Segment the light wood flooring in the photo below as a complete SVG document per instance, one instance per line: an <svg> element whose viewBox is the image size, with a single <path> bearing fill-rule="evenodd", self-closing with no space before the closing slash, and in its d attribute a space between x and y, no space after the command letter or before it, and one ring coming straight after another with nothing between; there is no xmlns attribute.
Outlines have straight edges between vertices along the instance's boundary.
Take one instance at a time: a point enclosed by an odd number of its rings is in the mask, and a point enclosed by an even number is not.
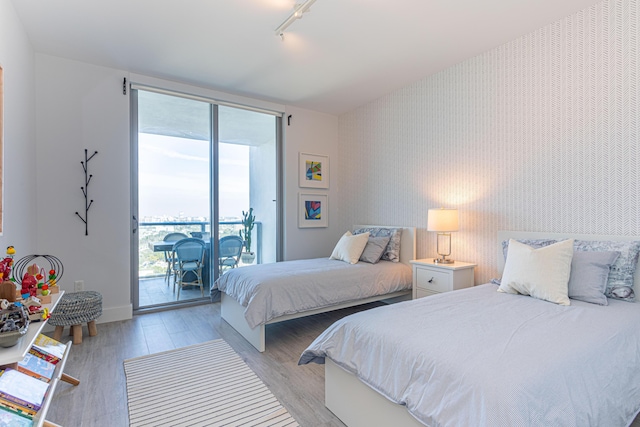
<svg viewBox="0 0 640 427"><path fill-rule="evenodd" d="M125 359L181 347L220 338L224 339L248 364L303 427L344 426L324 405L324 366L314 364L298 366L297 361L303 350L323 331L336 320L348 314L367 308L374 307L382 303L374 303L358 308L351 308L267 326L267 351L261 354L220 318L220 303L216 303L134 316L132 320L102 324L98 324L98 336L89 337L85 326L83 342L72 347L64 372L81 380L80 386L74 387L66 383L60 383L55 394L46 420L68 427L111 427L128 426L126 387L123 365ZM184 360L196 370L201 364L212 363L207 360Z"/></svg>

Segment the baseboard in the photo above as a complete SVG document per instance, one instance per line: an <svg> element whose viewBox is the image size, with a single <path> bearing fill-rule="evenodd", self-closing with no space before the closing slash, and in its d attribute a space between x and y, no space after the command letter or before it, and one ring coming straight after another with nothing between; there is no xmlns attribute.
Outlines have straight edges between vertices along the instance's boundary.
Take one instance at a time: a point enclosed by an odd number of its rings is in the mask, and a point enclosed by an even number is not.
<svg viewBox="0 0 640 427"><path fill-rule="evenodd" d="M132 304L127 304L129 305L119 307L103 308L102 315L96 320L96 324L105 323L132 319L133 313ZM45 332L51 332L56 328L48 323L43 330Z"/></svg>
<svg viewBox="0 0 640 427"><path fill-rule="evenodd" d="M118 307L104 308L101 316L96 321L96 323L105 323L124 320L128 320L132 319L133 315L133 311L132 304L126 304L128 305Z"/></svg>

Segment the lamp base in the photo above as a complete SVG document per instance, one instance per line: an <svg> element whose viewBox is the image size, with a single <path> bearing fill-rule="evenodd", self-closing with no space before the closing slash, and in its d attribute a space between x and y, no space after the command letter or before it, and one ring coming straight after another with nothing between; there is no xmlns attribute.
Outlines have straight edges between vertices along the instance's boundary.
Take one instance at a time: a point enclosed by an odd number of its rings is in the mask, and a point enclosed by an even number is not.
<svg viewBox="0 0 640 427"><path fill-rule="evenodd" d="M439 258L434 258L434 263L439 264L451 264L455 263L455 261L451 259Z"/></svg>

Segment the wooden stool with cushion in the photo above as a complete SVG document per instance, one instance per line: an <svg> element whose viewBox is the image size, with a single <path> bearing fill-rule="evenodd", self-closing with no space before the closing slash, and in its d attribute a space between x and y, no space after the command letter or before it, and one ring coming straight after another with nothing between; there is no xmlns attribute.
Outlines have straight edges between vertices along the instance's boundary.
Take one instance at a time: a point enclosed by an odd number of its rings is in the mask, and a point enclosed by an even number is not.
<svg viewBox="0 0 640 427"><path fill-rule="evenodd" d="M80 292L65 293L61 298L56 307L50 315L49 324L56 326L53 339L60 341L65 326L70 326L73 337L73 344L80 344L82 341L82 324L87 323L90 337L97 335L97 327L95 321L102 313L102 295L94 291L84 291Z"/></svg>

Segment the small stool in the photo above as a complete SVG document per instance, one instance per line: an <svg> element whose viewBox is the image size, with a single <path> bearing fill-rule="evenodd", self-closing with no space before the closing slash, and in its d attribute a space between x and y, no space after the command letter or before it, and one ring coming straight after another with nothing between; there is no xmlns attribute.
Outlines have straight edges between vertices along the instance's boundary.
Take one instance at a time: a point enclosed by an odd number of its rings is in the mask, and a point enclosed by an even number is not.
<svg viewBox="0 0 640 427"><path fill-rule="evenodd" d="M83 292L66 293L62 296L56 307L50 314L49 323L55 327L53 339L60 341L65 326L70 326L73 337L73 344L80 344L82 341L82 324L87 323L90 337L97 335L97 329L95 321L102 313L102 295L94 291L81 291Z"/></svg>

